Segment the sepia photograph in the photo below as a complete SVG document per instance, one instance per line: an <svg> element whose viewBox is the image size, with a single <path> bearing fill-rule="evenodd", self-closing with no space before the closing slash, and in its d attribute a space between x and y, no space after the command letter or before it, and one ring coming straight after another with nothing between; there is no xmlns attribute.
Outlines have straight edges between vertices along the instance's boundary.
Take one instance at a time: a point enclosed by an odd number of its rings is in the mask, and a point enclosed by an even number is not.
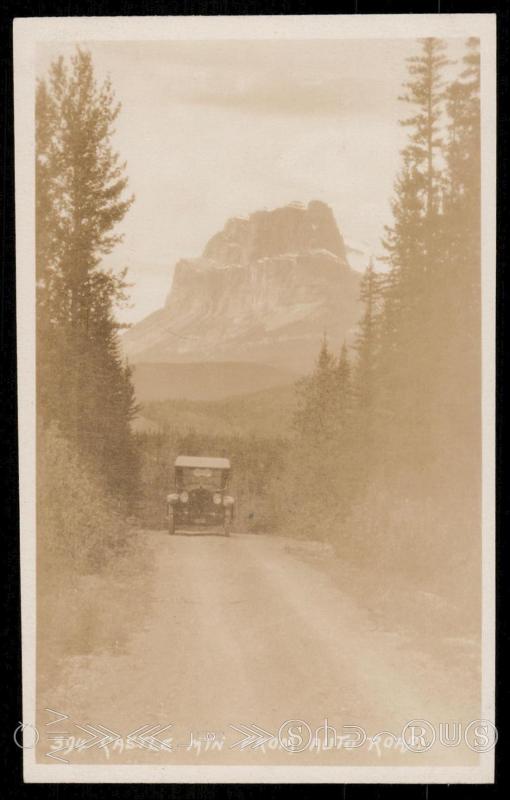
<svg viewBox="0 0 510 800"><path fill-rule="evenodd" d="M494 714L494 569L495 15L391 15L378 16L28 18L14 22L23 673L23 716L18 735L27 782L88 782L491 783L497 735Z"/></svg>

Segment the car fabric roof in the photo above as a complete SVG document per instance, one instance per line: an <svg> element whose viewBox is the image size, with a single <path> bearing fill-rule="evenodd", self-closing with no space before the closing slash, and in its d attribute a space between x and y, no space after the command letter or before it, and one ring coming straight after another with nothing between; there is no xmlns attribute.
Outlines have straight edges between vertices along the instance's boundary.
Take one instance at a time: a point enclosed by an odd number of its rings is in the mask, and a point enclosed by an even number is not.
<svg viewBox="0 0 510 800"><path fill-rule="evenodd" d="M230 461L226 458L190 456L183 456L185 455L176 457L175 464L176 467L199 467L215 469L230 469Z"/></svg>

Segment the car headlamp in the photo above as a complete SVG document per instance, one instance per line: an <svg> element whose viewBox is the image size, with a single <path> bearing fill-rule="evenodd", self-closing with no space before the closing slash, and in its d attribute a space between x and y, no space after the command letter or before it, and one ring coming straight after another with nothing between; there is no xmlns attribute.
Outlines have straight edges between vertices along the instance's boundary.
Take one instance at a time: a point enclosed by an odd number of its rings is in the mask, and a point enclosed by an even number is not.
<svg viewBox="0 0 510 800"><path fill-rule="evenodd" d="M188 492L184 491L180 494L179 498L182 503L187 503L189 498Z"/></svg>
<svg viewBox="0 0 510 800"><path fill-rule="evenodd" d="M218 505L221 504L222 500L222 497L220 493L214 493L213 498L213 500L214 504Z"/></svg>

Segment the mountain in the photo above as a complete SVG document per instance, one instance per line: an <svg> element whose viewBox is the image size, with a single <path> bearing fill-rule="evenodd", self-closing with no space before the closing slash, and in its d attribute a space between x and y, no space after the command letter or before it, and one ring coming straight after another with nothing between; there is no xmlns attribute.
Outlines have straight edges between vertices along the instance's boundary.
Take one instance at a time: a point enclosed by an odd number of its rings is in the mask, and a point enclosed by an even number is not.
<svg viewBox="0 0 510 800"><path fill-rule="evenodd" d="M292 383L296 377L293 373L285 369L258 363L219 362L197 363L142 363L134 364L132 378L137 401L144 404L155 401L170 399L207 400L214 401L236 395L242 395Z"/></svg>
<svg viewBox="0 0 510 800"><path fill-rule="evenodd" d="M297 202L269 211L258 211L245 218L229 219L223 230L212 237L199 258L183 259L176 264L172 286L164 306L128 330L123 339L124 350L131 362L256 362L285 368L301 373L308 370L316 357L322 336L326 333L332 345L337 349L357 321L359 314L358 296L360 275L349 266L345 245L330 207L318 200L305 205Z"/></svg>

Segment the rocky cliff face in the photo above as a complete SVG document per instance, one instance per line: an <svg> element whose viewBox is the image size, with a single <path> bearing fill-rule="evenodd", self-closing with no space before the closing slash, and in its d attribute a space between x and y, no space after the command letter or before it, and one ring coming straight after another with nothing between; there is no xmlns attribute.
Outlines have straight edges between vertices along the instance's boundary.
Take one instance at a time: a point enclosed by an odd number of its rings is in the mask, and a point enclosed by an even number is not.
<svg viewBox="0 0 510 800"><path fill-rule="evenodd" d="M258 211L245 218L230 219L222 231L211 238L199 259L182 259L176 265L171 289L164 307L130 329L123 338L126 353L132 362L253 361L283 366L301 372L308 369L317 353L321 338L325 331L333 346L338 346L357 320L359 313L358 300L359 274L349 267L344 243L330 208L322 202L314 201L305 206L297 203L270 211Z"/></svg>

